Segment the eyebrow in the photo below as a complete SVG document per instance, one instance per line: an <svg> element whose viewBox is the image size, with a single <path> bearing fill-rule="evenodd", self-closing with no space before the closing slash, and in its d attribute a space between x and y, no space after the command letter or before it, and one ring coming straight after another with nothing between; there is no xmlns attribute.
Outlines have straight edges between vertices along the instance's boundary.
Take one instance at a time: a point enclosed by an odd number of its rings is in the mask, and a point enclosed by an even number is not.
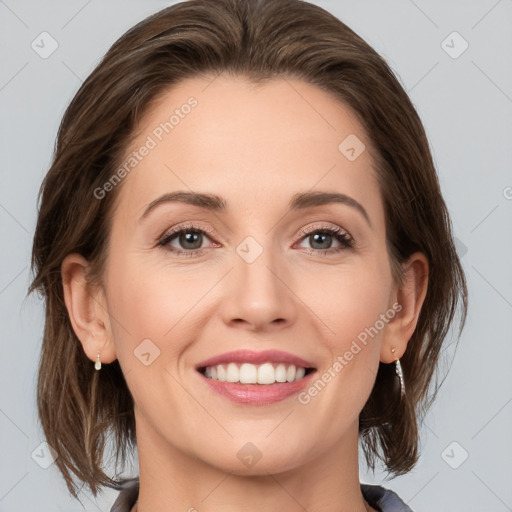
<svg viewBox="0 0 512 512"><path fill-rule="evenodd" d="M212 211L222 212L227 210L227 202L218 195L195 192L181 191L175 191L177 192L167 193L157 198L147 205L139 221L144 219L155 209L162 204L175 202L188 204ZM289 204L289 210L300 210L316 206L321 206L336 203L344 204L357 210L365 219L370 226L372 226L370 219L366 210L360 203L351 197L341 193L315 191L295 194L292 198Z"/></svg>

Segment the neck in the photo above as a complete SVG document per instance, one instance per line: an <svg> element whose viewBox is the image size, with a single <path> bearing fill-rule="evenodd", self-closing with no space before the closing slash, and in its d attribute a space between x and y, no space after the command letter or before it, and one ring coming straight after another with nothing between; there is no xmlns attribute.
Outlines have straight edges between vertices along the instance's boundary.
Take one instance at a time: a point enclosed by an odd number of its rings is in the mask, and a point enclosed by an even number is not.
<svg viewBox="0 0 512 512"><path fill-rule="evenodd" d="M168 512L172 510L182 510L192 512L211 512L221 510L225 512L253 512L264 510L270 512L304 510L311 512L375 512L362 497L359 479L357 422L353 425L340 442L326 453L318 453L304 464L282 471L276 471L261 465L259 471L248 475L237 474L232 470L223 470L208 463L194 455L172 446L150 428L140 416L137 420L137 441L139 456L139 476L140 486L138 502L131 512Z"/></svg>

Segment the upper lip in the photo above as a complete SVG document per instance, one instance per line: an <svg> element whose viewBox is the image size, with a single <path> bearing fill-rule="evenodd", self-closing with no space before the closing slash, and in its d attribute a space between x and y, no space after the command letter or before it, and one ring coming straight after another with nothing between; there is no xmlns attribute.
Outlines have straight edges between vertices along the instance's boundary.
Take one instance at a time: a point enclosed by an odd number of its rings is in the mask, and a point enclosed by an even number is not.
<svg viewBox="0 0 512 512"><path fill-rule="evenodd" d="M274 363L280 363L293 364L298 367L310 368L314 368L313 363L292 354L278 350L252 351L250 350L236 350L218 355L203 361L196 365L196 370L210 366L215 366L221 364L235 362L241 363L262 364L267 362Z"/></svg>

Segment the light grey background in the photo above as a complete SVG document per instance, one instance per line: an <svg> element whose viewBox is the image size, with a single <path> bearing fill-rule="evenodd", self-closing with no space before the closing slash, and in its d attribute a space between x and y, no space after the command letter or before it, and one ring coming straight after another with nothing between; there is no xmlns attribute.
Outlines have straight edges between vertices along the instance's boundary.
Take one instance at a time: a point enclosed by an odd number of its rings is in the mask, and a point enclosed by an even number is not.
<svg viewBox="0 0 512 512"><path fill-rule="evenodd" d="M506 0L452 1L403 0L383 1L316 0L318 4L342 19L387 59L411 97L425 125L429 137L469 283L470 305L468 322L449 373L422 430L421 459L411 474L383 482L383 473L367 474L362 465L361 480L394 489L416 511L512 511L512 371L511 321L512 317L512 3ZM1 334L0 459L0 511L108 511L117 493L107 491L96 501L83 491L80 503L70 498L54 465L45 470L34 461L44 459L43 439L35 416L35 378L45 311L36 294L23 302L29 282L29 260L36 219L36 195L42 179L49 166L58 125L69 100L112 43L136 22L171 3L160 1L105 1L101 0L31 1L0 0L0 35L2 61L0 66L1 144L0 230L1 242L0 287ZM45 60L30 46L44 30L58 42L58 49ZM454 353L454 346L449 339L443 357L447 367ZM470 45L458 58L465 41Z"/></svg>

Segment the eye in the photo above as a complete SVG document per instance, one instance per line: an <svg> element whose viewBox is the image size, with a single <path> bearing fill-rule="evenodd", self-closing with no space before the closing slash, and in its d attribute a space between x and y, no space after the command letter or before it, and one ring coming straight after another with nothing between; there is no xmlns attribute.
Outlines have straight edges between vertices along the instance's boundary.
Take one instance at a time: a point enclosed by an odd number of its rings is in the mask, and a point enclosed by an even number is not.
<svg viewBox="0 0 512 512"><path fill-rule="evenodd" d="M344 230L338 227L334 227L323 226L320 228L317 227L311 230L301 232L302 238L302 243L307 242L311 245L311 248L305 247L310 254L319 254L324 255L336 253L354 246L354 239ZM333 247L333 243L337 245Z"/></svg>
<svg viewBox="0 0 512 512"><path fill-rule="evenodd" d="M221 246L211 241L208 230L192 225L179 226L163 236L158 243L159 246L177 255L187 257L198 256L209 247L204 245L207 240L211 242L210 246L219 247ZM344 229L337 227L322 226L312 229L300 231L301 243L299 246L304 248L308 253L313 254L327 255L336 253L354 246L354 240ZM309 248L302 245L305 242L309 242L312 247Z"/></svg>
<svg viewBox="0 0 512 512"><path fill-rule="evenodd" d="M196 256L201 253L206 247L202 246L205 241L210 239L206 230L193 225L188 225L179 227L164 235L157 245L163 247L167 250L174 253L185 256Z"/></svg>

